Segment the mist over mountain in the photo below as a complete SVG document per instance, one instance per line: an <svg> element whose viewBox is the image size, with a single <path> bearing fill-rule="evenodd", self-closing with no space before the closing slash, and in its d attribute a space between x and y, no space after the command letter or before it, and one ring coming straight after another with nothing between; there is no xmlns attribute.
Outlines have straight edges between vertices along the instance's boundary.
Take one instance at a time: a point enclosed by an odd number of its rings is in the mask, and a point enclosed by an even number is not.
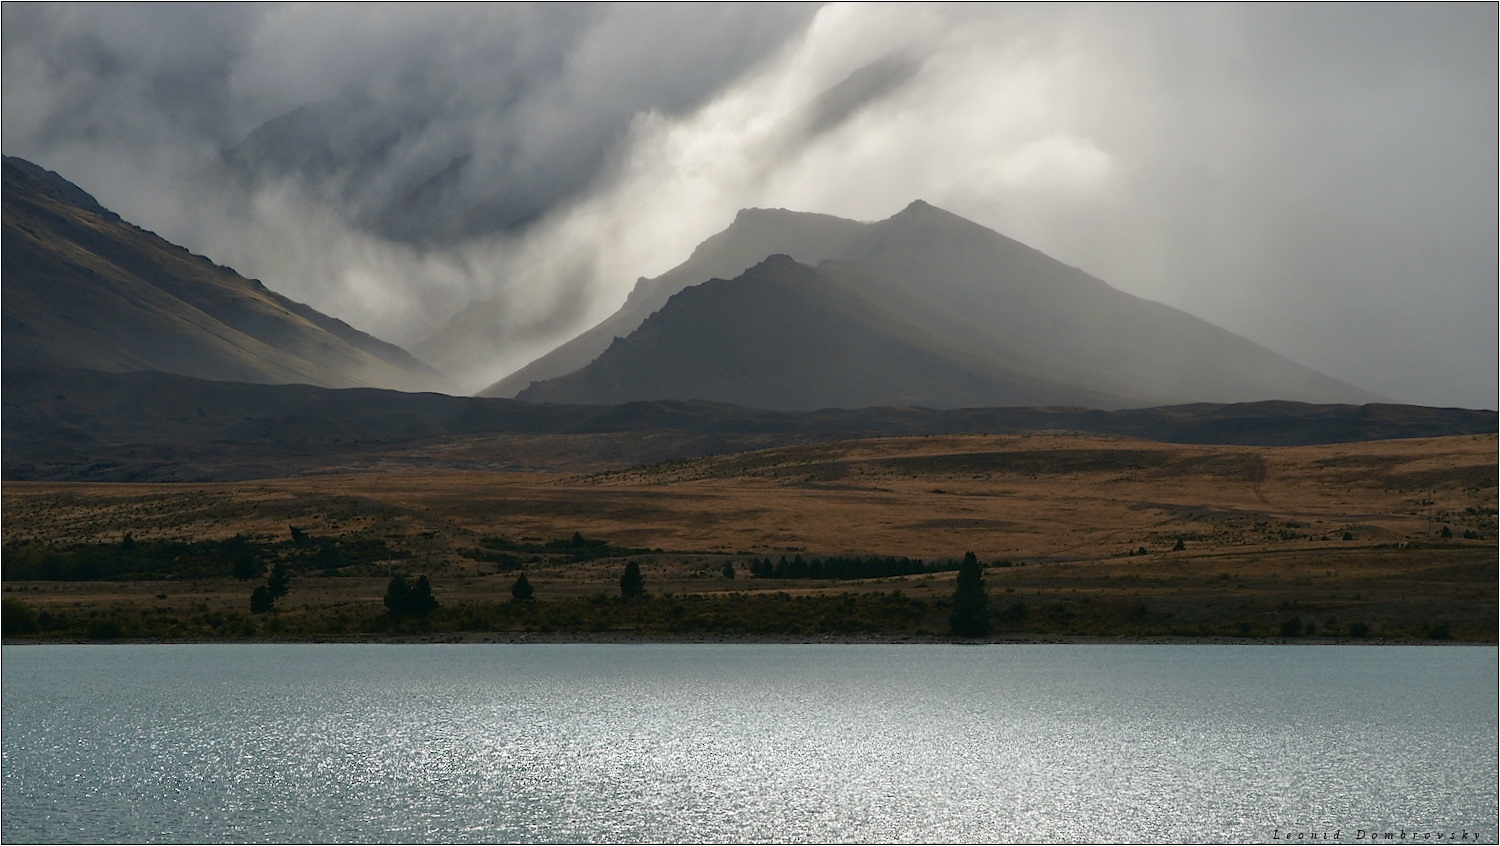
<svg viewBox="0 0 1500 846"><path fill-rule="evenodd" d="M778 254L733 279L714 279L682 290L626 337L618 338L591 363L575 372L533 384L516 394L520 400L610 404L640 400L695 399L777 409L918 405L945 407L1059 405L1115 408L1198 402L1248 402L1276 399L1326 403L1379 401L1376 395L1303 367L1250 341L1177 310L1120 292L1101 281L970 221L918 201L884 222L839 227L823 222L836 238L803 251L827 257L815 267ZM731 226L712 247L726 255L737 231ZM762 211L754 216L796 224L790 212ZM667 281L642 282L636 290L666 291ZM614 326L627 327L635 315L616 315ZM596 346L606 332L595 329L585 343Z"/></svg>
<svg viewBox="0 0 1500 846"><path fill-rule="evenodd" d="M629 335L673 296L688 287L713 278L732 278L771 255L783 254L810 265L841 254L864 233L868 225L832 216L775 209L746 209L739 212L731 226L701 243L686 261L659 277L639 279L622 307L611 316L523 368L479 392L481 396L511 397L534 382L568 374L593 360L617 338ZM464 333L445 332L437 337L450 344L460 337L469 346L485 343L486 333L493 324L479 319ZM481 316L492 304L476 303L456 319ZM416 348L425 351L432 340Z"/></svg>
<svg viewBox="0 0 1500 846"><path fill-rule="evenodd" d="M6 4L1 5L3 150L62 172L130 221L408 350L437 334L482 339L491 359L461 375L466 392L494 383L615 312L638 277L658 278L745 208L792 208L859 220L883 220L917 196L1041 250L1126 292L1181 309L1333 376L1409 402L1494 407L1496 399L1497 14L1486 4L249 4ZM471 300L485 305L440 331ZM736 277L749 263L697 279Z"/></svg>
<svg viewBox="0 0 1500 846"><path fill-rule="evenodd" d="M7 364L37 364L115 372L163 371L202 378L262 383L303 383L326 387L378 386L416 391L447 388L447 379L406 352L281 295L119 218L65 178L24 160L7 156L3 162L3 355Z"/></svg>

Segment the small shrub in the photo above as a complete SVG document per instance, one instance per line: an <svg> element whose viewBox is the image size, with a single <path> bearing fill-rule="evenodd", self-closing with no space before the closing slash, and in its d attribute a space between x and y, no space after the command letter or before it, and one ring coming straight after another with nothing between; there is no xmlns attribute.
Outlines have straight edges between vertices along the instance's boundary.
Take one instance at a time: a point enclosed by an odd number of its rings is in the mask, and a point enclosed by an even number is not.
<svg viewBox="0 0 1500 846"><path fill-rule="evenodd" d="M109 619L92 622L89 627L89 637L96 640L114 640L122 636L122 630L120 625L116 620Z"/></svg>
<svg viewBox="0 0 1500 846"><path fill-rule="evenodd" d="M1303 624L1299 617L1294 617L1283 622L1280 628L1280 632L1283 637L1300 637L1303 632Z"/></svg>
<svg viewBox="0 0 1500 846"><path fill-rule="evenodd" d="M36 632L40 626L38 614L32 606L20 600L6 598L0 601L0 627L4 634L30 634Z"/></svg>

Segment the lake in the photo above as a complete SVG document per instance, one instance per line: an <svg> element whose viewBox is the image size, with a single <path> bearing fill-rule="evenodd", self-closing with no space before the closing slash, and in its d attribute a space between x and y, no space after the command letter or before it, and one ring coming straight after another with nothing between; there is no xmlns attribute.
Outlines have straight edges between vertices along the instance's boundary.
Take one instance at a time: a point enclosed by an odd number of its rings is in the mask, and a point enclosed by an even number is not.
<svg viewBox="0 0 1500 846"><path fill-rule="evenodd" d="M25 645L4 647L0 693L0 834L6 842L111 841L204 842L928 842L1389 841L1497 842L1497 651L1494 647L1185 645L549 644L464 645L307 644L303 645Z"/></svg>

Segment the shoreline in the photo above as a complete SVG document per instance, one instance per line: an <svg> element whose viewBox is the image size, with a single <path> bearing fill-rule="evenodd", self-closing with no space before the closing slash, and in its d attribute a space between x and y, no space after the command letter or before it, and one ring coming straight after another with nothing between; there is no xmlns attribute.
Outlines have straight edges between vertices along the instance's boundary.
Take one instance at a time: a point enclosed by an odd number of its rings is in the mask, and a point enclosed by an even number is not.
<svg viewBox="0 0 1500 846"><path fill-rule="evenodd" d="M95 645L290 645L294 644L453 645L811 645L949 645L974 646L1023 645L1121 645L1314 646L1376 646L1497 647L1499 642L1394 638L1353 638L1345 637L1267 638L1233 637L1058 635L1031 634L999 635L977 638L962 638L925 635L811 636L785 635L720 635L655 633L469 632L416 635L376 635L270 638L214 639L193 638L87 639L5 638L0 646Z"/></svg>

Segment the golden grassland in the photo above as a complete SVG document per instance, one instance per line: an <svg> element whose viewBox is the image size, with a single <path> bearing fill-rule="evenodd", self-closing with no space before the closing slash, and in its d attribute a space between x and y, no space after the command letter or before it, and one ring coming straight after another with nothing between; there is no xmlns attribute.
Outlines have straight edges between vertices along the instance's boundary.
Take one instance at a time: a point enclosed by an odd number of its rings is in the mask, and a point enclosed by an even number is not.
<svg viewBox="0 0 1500 846"><path fill-rule="evenodd" d="M218 621L219 626L167 628L191 636L362 634L373 630L389 573L428 574L443 609L490 609L449 625L469 631L713 631L734 598L735 632L943 634L953 572L850 581L750 578L750 557L888 556L951 560L973 550L983 562L997 629L1000 633L1275 637L1292 632L1342 636L1357 628L1377 637L1496 640L1496 435L1279 448L1183 445L1060 433L868 439L774 449L601 472L514 473L412 470L208 484L5 483L3 541L58 546L151 539L286 538L290 525L323 538L381 538L399 555L342 569L338 577L299 573L277 613L248 615L249 583L228 578L93 582L6 581L4 595L46 612ZM497 537L537 544L574 535L650 552L575 560L555 555L519 555L544 613L504 611L517 572L466 553ZM611 606L625 557L639 561L656 607L627 613ZM771 600L805 599L802 618L780 628L749 625L748 616L777 613ZM895 591L916 604L898 614L864 606ZM845 600L859 624L841 625L833 599Z"/></svg>

